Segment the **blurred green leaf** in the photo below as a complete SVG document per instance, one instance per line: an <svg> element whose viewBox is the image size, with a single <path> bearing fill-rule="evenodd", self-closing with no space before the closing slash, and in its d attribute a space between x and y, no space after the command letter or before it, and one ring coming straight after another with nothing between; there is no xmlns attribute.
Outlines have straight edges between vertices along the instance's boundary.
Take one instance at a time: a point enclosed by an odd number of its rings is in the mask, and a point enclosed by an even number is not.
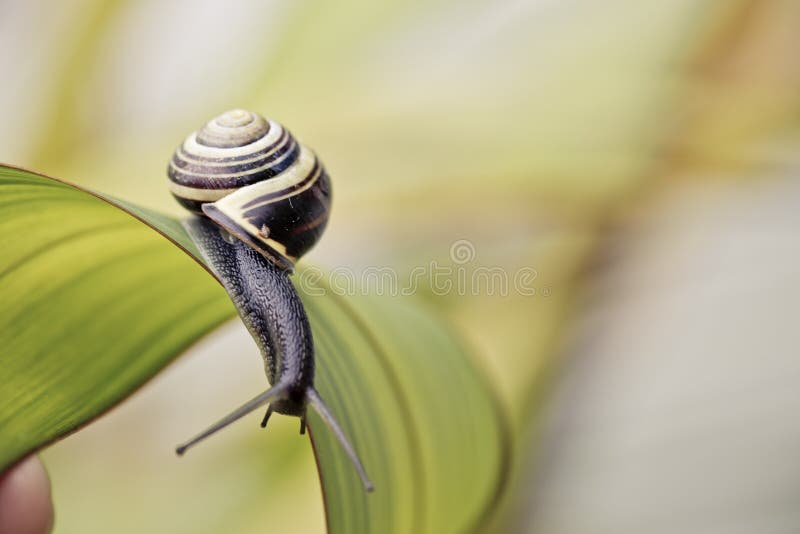
<svg viewBox="0 0 800 534"><path fill-rule="evenodd" d="M0 369L0 469L90 421L134 391L192 343L234 313L226 294L198 264L197 252L177 220L119 201L102 197L24 170L0 166L0 332L3 349ZM462 346L441 322L410 299L337 296L322 284L304 286L316 296L304 295L318 350L317 387L352 438L376 486L375 494L365 494L352 468L326 428L312 415L310 422L331 532L462 531L477 527L492 510L504 486L509 460L509 439L504 415L482 376L476 372ZM153 228L190 254L183 254Z"/></svg>

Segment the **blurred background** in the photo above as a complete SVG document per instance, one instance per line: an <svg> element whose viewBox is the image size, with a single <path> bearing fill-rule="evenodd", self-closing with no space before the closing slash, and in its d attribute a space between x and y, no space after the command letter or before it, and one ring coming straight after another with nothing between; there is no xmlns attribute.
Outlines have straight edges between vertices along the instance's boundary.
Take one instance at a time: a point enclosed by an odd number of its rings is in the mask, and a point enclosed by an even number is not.
<svg viewBox="0 0 800 534"><path fill-rule="evenodd" d="M514 476L492 522L494 531L543 533L796 532L800 529L800 387L799 331L800 289L800 91L800 3L790 0L636 2L632 0L387 1L198 1L0 0L0 162L20 165L178 216L181 212L165 190L165 165L175 145L206 120L229 107L249 107L282 122L322 156L335 182L336 199L329 230L307 261L329 268L391 267L404 274L431 262L464 267L450 248L466 239L471 250L467 267L534 271L534 293L477 291L460 294L423 287L418 292L458 326L511 416L516 446ZM266 436L243 424L178 462L171 447L264 383L259 354L242 326L231 323L207 338L117 409L43 453L54 487L57 532L320 532L325 529L321 498L311 450L287 418L278 418Z"/></svg>

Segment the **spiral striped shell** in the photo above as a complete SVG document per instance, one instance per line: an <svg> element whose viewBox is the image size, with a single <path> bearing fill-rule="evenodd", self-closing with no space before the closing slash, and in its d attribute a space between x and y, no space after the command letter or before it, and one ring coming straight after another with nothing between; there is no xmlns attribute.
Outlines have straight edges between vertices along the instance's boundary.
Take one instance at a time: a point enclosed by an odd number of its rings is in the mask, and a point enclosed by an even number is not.
<svg viewBox="0 0 800 534"><path fill-rule="evenodd" d="M331 196L329 177L321 163L312 151L296 141L289 131L276 122L248 110L230 110L213 119L188 137L175 151L168 166L169 188L174 197L185 207L195 213L209 217L231 234L247 243L285 270L292 270L295 262L316 243L327 223Z"/></svg>

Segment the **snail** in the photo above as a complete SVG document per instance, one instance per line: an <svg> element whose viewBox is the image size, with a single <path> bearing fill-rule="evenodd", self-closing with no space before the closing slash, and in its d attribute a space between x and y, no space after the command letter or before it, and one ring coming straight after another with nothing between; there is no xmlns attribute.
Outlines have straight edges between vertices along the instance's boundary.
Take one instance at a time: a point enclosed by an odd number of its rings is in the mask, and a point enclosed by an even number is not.
<svg viewBox="0 0 800 534"><path fill-rule="evenodd" d="M256 409L269 404L261 424L264 428L273 412L300 417L300 434L305 434L307 406L312 407L331 430L351 461L367 491L373 491L373 486L356 452L334 416L314 387L314 349L311 328L300 298L288 277L293 271L295 262L317 242L327 223L331 199L330 180L323 166L314 153L300 143L282 126L253 112L238 109L223 113L189 136L176 150L168 165L169 188L176 200L195 215L184 222L184 226L227 291L239 314L261 351L271 387L177 448L180 456L190 447Z"/></svg>

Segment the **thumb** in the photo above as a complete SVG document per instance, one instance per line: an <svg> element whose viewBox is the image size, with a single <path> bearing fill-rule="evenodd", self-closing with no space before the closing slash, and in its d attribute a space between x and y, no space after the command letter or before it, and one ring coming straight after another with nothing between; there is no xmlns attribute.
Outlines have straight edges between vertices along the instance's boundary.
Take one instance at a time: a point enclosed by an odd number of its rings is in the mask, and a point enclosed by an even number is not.
<svg viewBox="0 0 800 534"><path fill-rule="evenodd" d="M50 482L44 467L37 457L32 455L16 464L4 473L0 474L0 534L44 534L51 531L53 523L53 507L51 497Z"/></svg>

